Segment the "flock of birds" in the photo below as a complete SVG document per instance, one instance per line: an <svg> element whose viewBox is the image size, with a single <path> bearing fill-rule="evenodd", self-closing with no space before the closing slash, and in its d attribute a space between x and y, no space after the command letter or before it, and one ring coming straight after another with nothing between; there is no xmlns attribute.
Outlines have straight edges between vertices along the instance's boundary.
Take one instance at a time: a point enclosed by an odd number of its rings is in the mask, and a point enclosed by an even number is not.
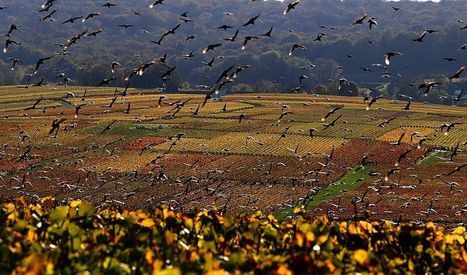
<svg viewBox="0 0 467 275"><path fill-rule="evenodd" d="M167 54L161 56L128 71L122 80L125 84L125 89L114 96L108 107L111 108L120 96L124 97L128 95L128 89L133 78L143 75L150 68L156 65L164 65L166 69L160 77L163 82L169 80L177 68L167 64ZM196 109L192 115L197 116L203 107L229 84L234 83L245 70L252 69L252 65L245 65L237 66L233 64L221 72L202 102ZM216 28L223 30L235 29L232 36L225 38L223 42L206 45L200 52L204 55L211 54L224 44L239 41L243 51L253 40L272 38L274 29L273 25L266 33L258 35L247 35L242 38L239 37L239 28L224 24ZM417 136L420 142L399 155L393 169L389 170L382 178L379 185L369 186L377 191L384 189L390 176L400 171L400 163L407 158L410 152L420 147L429 137L414 134L411 138ZM346 123L339 113L343 106L332 107L322 118L323 128L319 130L314 128L309 130L310 137L320 131L325 131L340 122ZM105 30L101 29L92 31L87 29L67 39L65 43L59 44L60 50L57 55L69 54L68 50L83 37L95 37ZM165 39L175 34L183 25L196 20L189 16L189 10L179 15L180 23L165 32L156 40L149 41L157 45L162 45ZM47 0L39 9L41 16L40 21L56 21L54 15L59 10L55 0ZM15 33L20 27L12 23L5 35L5 40L3 52L7 53L11 47L19 46L22 44L14 38ZM33 168L22 177L14 176L10 181L9 186L1 186L19 192L23 192L28 183L27 179ZM312 173L317 177L321 175L329 175L330 171L325 170L332 166L334 150L325 156L325 162L320 162L320 168ZM458 183L448 181L444 178L460 172L467 164L461 164L445 174L437 175L435 179L445 180L451 188L459 192ZM78 21L84 23L102 15L102 12L91 12L86 15L66 19L60 24L73 24ZM365 14L353 21L353 25L367 25L371 29L378 25L378 18ZM109 64L112 75L103 80L95 86L109 86L117 79L114 74L118 67L122 67L121 62L115 61ZM36 75L55 55L40 57L31 67L30 77ZM67 120L64 118L55 118L52 123L48 133L50 137L55 137L63 129L62 124ZM433 88L445 84L435 81L426 83L412 84L426 96ZM192 98L169 103L172 108L168 113L173 117L179 113ZM395 51L389 51L385 54L383 67L387 68L403 53ZM78 192L84 188L80 178L76 184L66 182L60 183L60 187ZM300 6L300 0L295 0L286 4L283 14L287 16ZM367 111L383 96L373 96L365 95L363 102L367 104ZM180 133L168 138L171 143L168 153L181 141L185 134ZM413 39L414 42L423 42L426 36L439 31L435 29L424 29L419 36ZM363 196L352 198L352 204L357 205L365 202L364 212L370 206L365 193ZM459 122L449 122L439 126L439 130L447 135ZM192 183L199 183L200 179L191 177L185 181L187 188L180 196L190 197L188 192ZM461 66L457 71L448 77L449 82L460 79L466 67ZM306 206L319 191L315 187L301 200ZM253 25L261 17L260 13L246 20L240 27L244 28ZM466 142L457 145L446 159L452 162ZM282 109L277 122L283 121L285 117L293 113L286 104ZM27 146L23 153L19 155L19 160L27 160L31 158L32 146ZM162 170L150 177L152 181L162 181L168 179ZM398 94L408 102L402 106L400 110L410 110L412 97L402 94ZM288 55L293 55L296 50L306 50L306 46L296 43L290 48ZM98 137L109 131L119 121L113 120L101 130ZM115 153L106 149L114 143L110 143L102 146L95 145L92 150L106 150L110 156ZM16 66L23 63L19 58L11 57L11 70L15 70ZM104 198L105 203L124 203L113 199L111 194L105 193ZM72 80L64 73L59 73L56 79L61 79L65 85ZM304 75L297 76L301 85L292 90L299 92L303 88L302 81L308 77ZM37 87L45 84L44 77L36 83L32 84L28 82L25 87ZM163 4L165 0L158 0L150 4L148 9L154 9ZM343 77L337 80L340 89L351 82ZM35 110L44 98L40 98L25 110ZM288 135L289 126L278 137L277 144ZM220 184L217 188L206 188L207 196L214 194L220 188ZM102 8L116 8L118 4L107 2L102 4ZM453 102L461 102L463 94L463 89L460 94L452 97ZM75 117L77 117L85 104L75 105ZM105 171L95 180L104 184L109 180L104 178ZM391 145L400 146L406 132L403 132L398 140ZM210 61L202 64L212 67L216 59L221 57L214 56ZM183 198L179 197L179 201L172 199L167 202L180 206ZM168 96L161 95L157 106L163 105ZM381 123L378 127L386 127L394 118L390 118ZM426 212L428 216L434 212L432 200ZM321 41L326 34L321 31L314 41ZM184 55L184 59L191 59L195 55L193 51ZM83 168L82 173L87 175L85 179L94 172ZM151 163L155 164L163 158L165 154L156 157ZM240 114L238 118L239 125L248 116ZM369 156L365 154L360 167L364 167ZM129 24L120 24L119 27L127 29L135 26ZM136 191L124 193L125 198L135 195ZM23 131L20 136L23 141L29 137ZM142 16L138 11L130 10L134 16ZM196 34L188 35L187 40L196 39ZM467 213L467 205L460 210L460 214ZM129 102L125 113L130 114L131 106ZM467 44L463 44L458 50L467 50ZM456 61L455 58L447 57L446 60L450 62ZM254 141L254 137L250 136L246 138L246 145L250 139ZM298 146L290 150L298 154ZM139 178L136 170L131 178ZM157 199L149 199L148 203L155 203ZM0 12L8 8L0 5ZM210 171L210 173L222 173L226 171ZM226 103L221 111L227 111ZM145 147L141 152L141 155L149 148ZM232 12L225 12L226 16L232 15ZM86 91L81 100L85 101ZM399 11L398 7L393 7L394 11ZM467 25L459 29L466 30ZM268 173L272 173L272 164ZM68 93L67 97L76 95ZM335 27L321 26L330 29ZM396 182L389 185L394 186Z"/></svg>

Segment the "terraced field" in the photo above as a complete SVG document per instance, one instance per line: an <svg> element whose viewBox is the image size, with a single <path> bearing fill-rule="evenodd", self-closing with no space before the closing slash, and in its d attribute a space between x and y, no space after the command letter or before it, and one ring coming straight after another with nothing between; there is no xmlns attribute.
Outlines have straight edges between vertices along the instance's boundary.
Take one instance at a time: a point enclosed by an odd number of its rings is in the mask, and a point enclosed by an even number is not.
<svg viewBox="0 0 467 275"><path fill-rule="evenodd" d="M185 212L192 208L216 208L234 212L252 212L259 210L275 213L282 218L289 216L291 207L303 205L316 214L325 214L334 219L345 219L357 215L365 215L379 219L435 220L453 222L465 221L467 200L463 194L467 192L466 173L467 111L465 107L432 105L413 103L408 111L400 109L407 104L401 101L379 100L369 111L361 98L289 94L240 94L230 95L203 105L203 95L179 94L161 94L151 90L129 90L127 96L120 95L122 89L44 86L37 88L0 87L0 141L2 145L0 157L0 199L6 201L22 196L34 201L49 195L64 201L81 199L100 207L108 206L149 209L164 203ZM323 121L329 111L338 106L343 107ZM59 123L58 132L51 131L54 120ZM455 123L449 130L442 126L447 123ZM446 150L434 155L434 150Z"/></svg>

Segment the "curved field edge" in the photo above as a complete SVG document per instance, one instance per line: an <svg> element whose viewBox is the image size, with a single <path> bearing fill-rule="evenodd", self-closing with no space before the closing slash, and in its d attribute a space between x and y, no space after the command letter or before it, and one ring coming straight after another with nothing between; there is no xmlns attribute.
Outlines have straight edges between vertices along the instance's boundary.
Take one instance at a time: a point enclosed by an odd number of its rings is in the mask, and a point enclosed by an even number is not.
<svg viewBox="0 0 467 275"><path fill-rule="evenodd" d="M268 273L272 274L360 272L387 273L467 273L467 229L461 226L448 231L429 222L423 225L403 224L388 221L374 222L361 221L331 222L324 218L308 218L303 209L294 209L297 218L281 223L271 215L265 215L259 212L252 215L224 215L218 211L193 211L187 214L181 214L161 205L152 212L102 209L98 210L83 201L74 201L59 206L53 198L47 197L37 204L29 204L22 198L10 203L2 203L0 211L0 269L9 273L42 273L46 274L67 273L136 273L171 274L200 273L215 274L228 272L235 273Z"/></svg>

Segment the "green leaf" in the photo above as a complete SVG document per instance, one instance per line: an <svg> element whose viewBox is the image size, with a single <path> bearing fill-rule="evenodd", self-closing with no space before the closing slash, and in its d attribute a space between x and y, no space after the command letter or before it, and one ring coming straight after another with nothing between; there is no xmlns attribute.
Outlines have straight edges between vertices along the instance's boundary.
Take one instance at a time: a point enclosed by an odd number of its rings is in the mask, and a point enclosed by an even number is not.
<svg viewBox="0 0 467 275"><path fill-rule="evenodd" d="M56 207L50 214L50 218L52 222L60 222L64 221L67 217L69 210L69 206L58 206L60 207Z"/></svg>

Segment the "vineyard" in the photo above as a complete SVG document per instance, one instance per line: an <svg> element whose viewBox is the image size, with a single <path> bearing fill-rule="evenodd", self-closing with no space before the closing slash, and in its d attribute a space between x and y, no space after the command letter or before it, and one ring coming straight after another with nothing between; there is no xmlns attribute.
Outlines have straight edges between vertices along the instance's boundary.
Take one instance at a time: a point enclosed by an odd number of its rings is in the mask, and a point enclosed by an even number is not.
<svg viewBox="0 0 467 275"><path fill-rule="evenodd" d="M407 102L381 99L368 110L363 98L296 94L234 94L203 104L204 96L197 94L161 94L157 91L129 89L123 97L119 88L56 87L47 85L42 87L0 87L0 200L7 203L23 196L30 204L52 195L60 205L75 200L82 200L98 208L143 209L150 211L162 204L183 213L197 209L217 209L234 214L272 213L282 220L294 217L293 208L304 207L314 215L326 215L330 220L344 221L356 216L376 220L386 219L420 223L435 221L450 228L466 220L465 180L466 146L466 108L412 103L410 110L401 110Z"/></svg>

